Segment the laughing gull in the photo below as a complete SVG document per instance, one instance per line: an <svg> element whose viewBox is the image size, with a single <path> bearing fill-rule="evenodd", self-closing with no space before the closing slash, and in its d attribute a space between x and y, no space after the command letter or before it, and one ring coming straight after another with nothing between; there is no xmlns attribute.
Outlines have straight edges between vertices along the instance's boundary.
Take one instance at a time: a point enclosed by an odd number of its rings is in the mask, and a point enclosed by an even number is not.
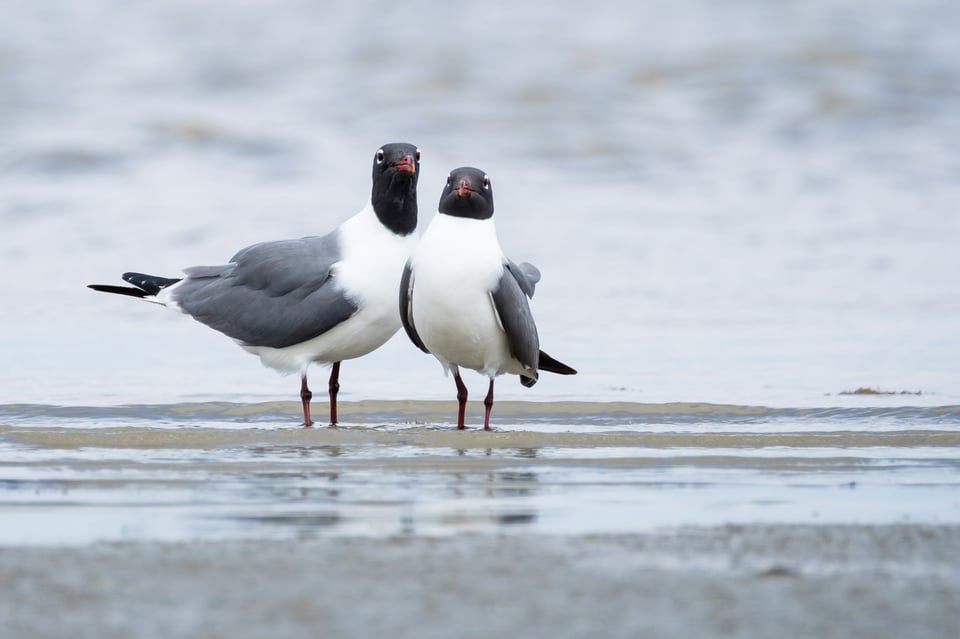
<svg viewBox="0 0 960 639"><path fill-rule="evenodd" d="M459 367L470 368L490 377L488 394L485 399L484 429L488 431L495 377L505 373L518 375L526 388L535 385L540 370L567 375L576 374L574 369L556 360L540 350L537 331L527 298L532 296L541 273L529 263L516 264L505 257L498 242L493 219L494 204L490 178L482 171L467 166L450 172L440 199L439 214L432 221L403 271L400 292L400 313L404 328L412 342L422 350L435 356L447 372L453 372L459 405L457 429L464 429L467 390L460 376Z"/></svg>
<svg viewBox="0 0 960 639"><path fill-rule="evenodd" d="M377 150L373 161L371 199L365 207L327 235L255 244L236 253L226 265L187 267L184 278L166 278L127 272L121 278L134 286L89 285L94 290L133 296L176 309L234 339L244 350L259 356L263 364L285 374L300 373L304 426L311 426L310 403L312 395L307 382L307 369L312 362L333 364L329 381L330 423L336 425L340 361L364 356L384 344L402 325L396 311L396 293L403 266L416 245L417 198L420 152L414 145L393 142Z"/></svg>

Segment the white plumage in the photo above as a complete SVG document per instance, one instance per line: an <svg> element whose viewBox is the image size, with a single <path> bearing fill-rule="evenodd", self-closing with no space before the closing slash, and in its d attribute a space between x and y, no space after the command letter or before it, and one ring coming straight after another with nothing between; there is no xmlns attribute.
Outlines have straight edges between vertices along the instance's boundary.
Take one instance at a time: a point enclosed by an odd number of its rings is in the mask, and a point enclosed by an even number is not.
<svg viewBox="0 0 960 639"><path fill-rule="evenodd" d="M497 238L493 219L460 218L442 214L436 216L422 238L411 261L411 267L415 275L415 292L411 304L413 321L425 346L441 363L448 372L459 366L475 370L489 377L506 373L523 374L524 368L510 353L507 338L491 297L504 271L505 258Z"/></svg>

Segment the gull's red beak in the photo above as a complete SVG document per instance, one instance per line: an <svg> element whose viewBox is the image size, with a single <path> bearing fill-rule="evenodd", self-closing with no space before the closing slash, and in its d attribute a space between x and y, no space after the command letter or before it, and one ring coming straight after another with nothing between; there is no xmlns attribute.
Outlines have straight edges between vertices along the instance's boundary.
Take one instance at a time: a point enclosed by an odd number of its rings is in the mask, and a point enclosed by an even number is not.
<svg viewBox="0 0 960 639"><path fill-rule="evenodd" d="M412 155L407 154L400 160L390 165L398 171L402 172L415 173L416 171L416 165Z"/></svg>
<svg viewBox="0 0 960 639"><path fill-rule="evenodd" d="M457 194L459 198L467 197L469 193L474 193L475 191L470 185L468 181L464 179L461 179L456 189Z"/></svg>

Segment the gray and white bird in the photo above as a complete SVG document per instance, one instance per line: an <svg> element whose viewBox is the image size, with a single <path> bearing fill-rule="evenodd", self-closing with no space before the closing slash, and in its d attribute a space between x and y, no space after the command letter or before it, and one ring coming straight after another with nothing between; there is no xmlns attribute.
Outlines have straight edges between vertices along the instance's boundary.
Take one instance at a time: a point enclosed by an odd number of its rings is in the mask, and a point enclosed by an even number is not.
<svg viewBox="0 0 960 639"><path fill-rule="evenodd" d="M327 235L260 243L242 249L224 265L187 267L184 278L166 278L129 272L121 278L134 286L90 285L93 290L133 296L176 309L234 339L244 350L259 356L263 364L285 374L301 374L301 398L305 426L311 426L310 401L313 397L307 383L307 369L313 362L333 364L329 381L330 423L336 425L340 362L370 353L385 343L401 326L396 307L396 292L402 269L417 243L417 198L420 152L414 145L393 142L378 149L373 160L371 198L364 208Z"/></svg>
<svg viewBox="0 0 960 639"><path fill-rule="evenodd" d="M439 214L433 219L403 271L400 294L400 313L405 331L416 346L437 358L447 373L452 371L458 392L458 429L464 429L467 390L460 376L459 367L472 369L491 378L485 401L484 429L489 431L495 378L502 374L517 374L525 387L534 386L541 370L570 376L577 371L540 351L537 331L528 301L540 277L539 271L528 262L518 265L506 258L499 244L493 219L494 203L490 179L482 170L462 166L449 174L439 202Z"/></svg>

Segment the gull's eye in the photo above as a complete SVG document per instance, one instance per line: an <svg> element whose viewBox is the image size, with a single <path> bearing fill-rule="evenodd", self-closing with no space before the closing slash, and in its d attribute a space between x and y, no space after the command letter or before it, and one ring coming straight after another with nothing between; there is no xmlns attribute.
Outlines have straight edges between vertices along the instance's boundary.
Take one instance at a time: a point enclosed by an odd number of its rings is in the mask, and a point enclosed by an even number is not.
<svg viewBox="0 0 960 639"><path fill-rule="evenodd" d="M376 156L376 162L379 164L383 162L385 157L385 155L383 149L381 149L377 151Z"/></svg>
<svg viewBox="0 0 960 639"><path fill-rule="evenodd" d="M446 182L447 187L448 186L452 186L452 175L448 175Z"/></svg>
<svg viewBox="0 0 960 639"><path fill-rule="evenodd" d="M416 149L415 152L415 161L418 162L420 161L421 154L419 149Z"/></svg>
<svg viewBox="0 0 960 639"><path fill-rule="evenodd" d="M485 174L483 181L483 188L485 189L489 189L490 187L490 182L489 178Z"/></svg>

